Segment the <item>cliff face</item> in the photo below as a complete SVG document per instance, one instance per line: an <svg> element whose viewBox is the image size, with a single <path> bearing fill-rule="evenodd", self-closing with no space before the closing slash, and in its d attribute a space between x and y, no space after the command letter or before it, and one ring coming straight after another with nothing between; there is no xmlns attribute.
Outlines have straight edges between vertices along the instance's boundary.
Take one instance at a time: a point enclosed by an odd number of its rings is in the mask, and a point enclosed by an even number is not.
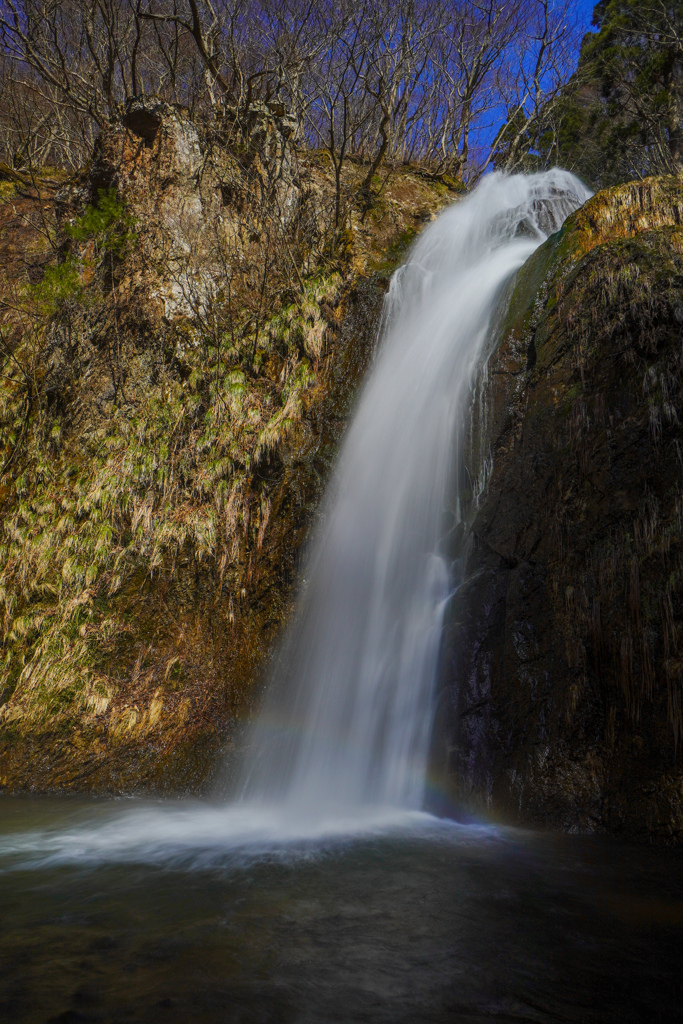
<svg viewBox="0 0 683 1024"><path fill-rule="evenodd" d="M0 603L2 650L0 685L0 786L7 788L186 791L202 786L251 705L261 667L289 613L301 547L374 337L387 278L412 234L450 197L446 187L406 171L396 172L380 195L359 195L362 167L347 170L348 229L333 239L326 227L335 192L331 176L317 154L296 154L289 122L282 112L264 108L253 127L253 144L236 151L219 138L209 137L176 107L135 102L100 140L92 167L75 181L8 182L2 194L0 244L8 255L30 246L36 258L8 262L2 289L3 370L0 386Z"/></svg>
<svg viewBox="0 0 683 1024"><path fill-rule="evenodd" d="M678 179L652 179L599 193L533 256L518 276L500 343L489 362L483 400L484 447L490 446L492 473L465 542L465 581L451 608L444 660L442 704L446 723L439 755L447 761L459 804L500 814L513 821L679 841L683 840L683 435L683 187Z"/></svg>

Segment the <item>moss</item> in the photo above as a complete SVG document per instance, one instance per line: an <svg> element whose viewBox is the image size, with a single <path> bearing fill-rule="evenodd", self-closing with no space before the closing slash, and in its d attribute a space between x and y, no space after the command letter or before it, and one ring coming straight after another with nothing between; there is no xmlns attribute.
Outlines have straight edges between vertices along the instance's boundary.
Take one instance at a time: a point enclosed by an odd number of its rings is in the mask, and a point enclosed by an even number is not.
<svg viewBox="0 0 683 1024"><path fill-rule="evenodd" d="M388 279L391 275L403 261L410 247L416 236L416 230L411 226L403 230L391 243L381 257L370 260L368 269L382 279Z"/></svg>

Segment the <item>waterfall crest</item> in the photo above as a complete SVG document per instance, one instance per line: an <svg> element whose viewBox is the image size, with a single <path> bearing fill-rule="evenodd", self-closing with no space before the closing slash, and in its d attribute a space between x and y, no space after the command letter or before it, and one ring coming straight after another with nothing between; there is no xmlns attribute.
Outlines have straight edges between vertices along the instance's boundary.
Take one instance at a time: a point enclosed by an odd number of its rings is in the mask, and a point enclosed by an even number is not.
<svg viewBox="0 0 683 1024"><path fill-rule="evenodd" d="M298 612L281 650L258 722L253 728L243 766L241 800L247 803L278 803L294 816L376 807L419 809L423 800L432 718L432 700L444 606L449 590L449 569L439 549L445 530L456 524L459 513L456 481L469 391L491 328L491 319L503 289L536 247L590 196L572 174L556 169L539 175L487 176L471 194L445 211L418 239L407 262L392 278L375 360L343 444L305 570Z"/></svg>

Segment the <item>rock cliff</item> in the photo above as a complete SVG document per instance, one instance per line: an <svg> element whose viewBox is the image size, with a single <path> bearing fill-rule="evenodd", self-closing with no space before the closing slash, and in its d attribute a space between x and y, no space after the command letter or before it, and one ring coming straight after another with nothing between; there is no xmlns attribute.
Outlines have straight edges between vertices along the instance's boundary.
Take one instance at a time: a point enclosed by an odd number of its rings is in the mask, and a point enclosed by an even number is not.
<svg viewBox="0 0 683 1024"><path fill-rule="evenodd" d="M354 392L372 345L388 276L415 231L451 198L446 186L407 169L397 170L376 195L359 190L364 169L349 162L345 177L346 229L333 235L328 228L335 184L321 154L297 152L292 125L282 110L263 107L238 147L203 129L177 107L136 99L100 138L92 165L70 182L39 175L30 180L7 180L0 205L0 243L6 258L1 307L4 371L0 383L0 601L2 656L0 683L0 785L6 789L55 789L189 791L203 786L251 707L260 670L289 611L301 548Z"/></svg>
<svg viewBox="0 0 683 1024"><path fill-rule="evenodd" d="M482 386L476 447L489 455L488 482L480 502L472 504L468 533L456 551L465 561L464 582L451 606L444 656L440 756L449 767L456 803L513 821L675 841L683 840L683 433L683 184L666 177L618 187L596 195L536 252L519 274Z"/></svg>

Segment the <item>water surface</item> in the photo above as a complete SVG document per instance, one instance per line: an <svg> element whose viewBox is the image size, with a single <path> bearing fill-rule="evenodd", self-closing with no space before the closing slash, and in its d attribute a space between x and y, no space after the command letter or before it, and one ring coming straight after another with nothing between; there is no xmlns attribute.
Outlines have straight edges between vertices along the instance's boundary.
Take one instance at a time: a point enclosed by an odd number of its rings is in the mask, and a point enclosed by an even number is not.
<svg viewBox="0 0 683 1024"><path fill-rule="evenodd" d="M419 814L369 816L353 830L349 823L284 830L275 819L232 819L224 808L193 804L4 798L0 803L0 1020L35 1022L312 1022L556 1022L669 1022L681 1019L681 939L683 935L683 877L677 852L604 840L458 825Z"/></svg>

